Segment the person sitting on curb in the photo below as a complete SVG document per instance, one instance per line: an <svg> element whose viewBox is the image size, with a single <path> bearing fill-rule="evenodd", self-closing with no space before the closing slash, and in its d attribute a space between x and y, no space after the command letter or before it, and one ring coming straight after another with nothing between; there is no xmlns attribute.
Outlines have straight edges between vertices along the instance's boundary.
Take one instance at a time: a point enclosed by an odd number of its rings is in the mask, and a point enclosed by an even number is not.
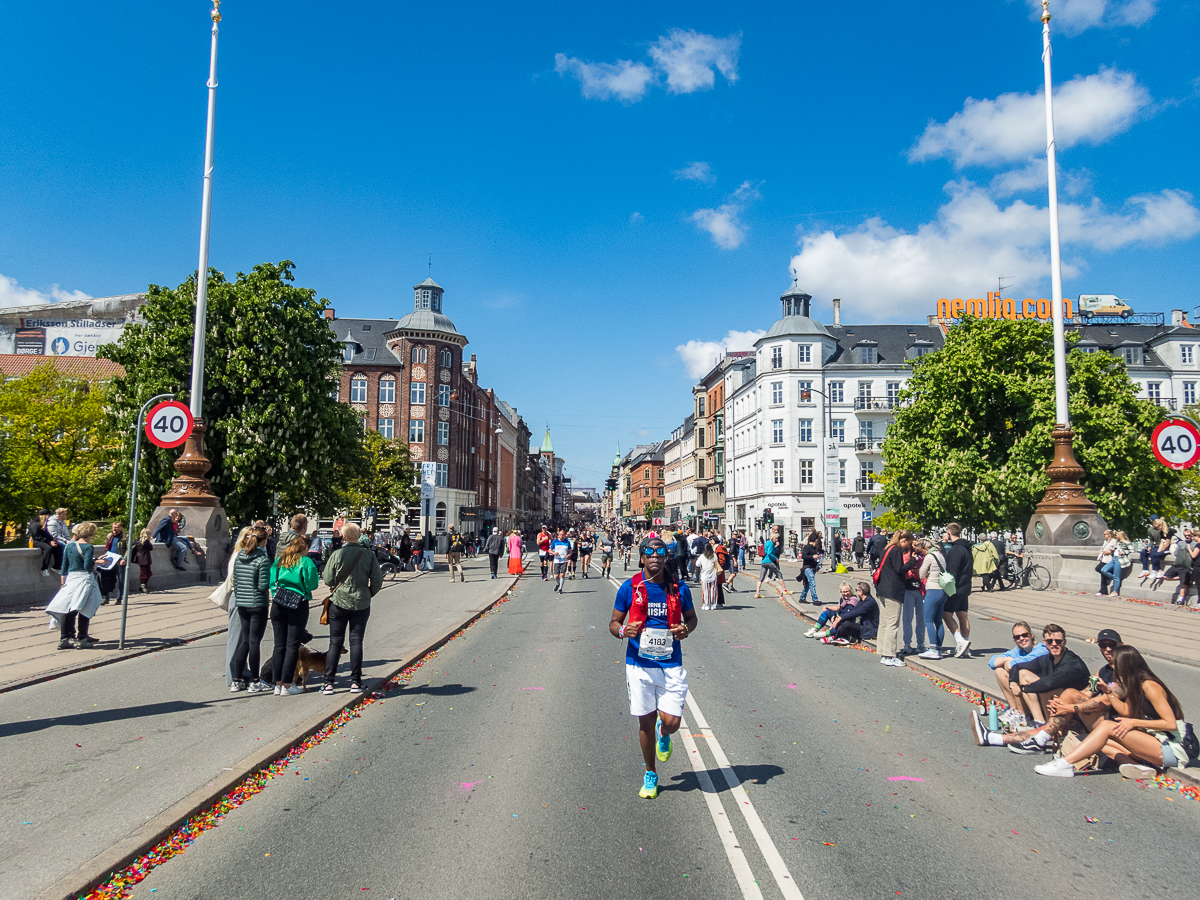
<svg viewBox="0 0 1200 900"><path fill-rule="evenodd" d="M1122 689L1124 699L1114 696L1110 702L1117 718L1098 721L1090 733L1070 753L1035 767L1035 772L1044 776L1074 777L1075 764L1098 752L1119 763L1120 773L1129 778L1147 778L1155 776L1157 767L1185 766L1197 755L1196 736L1185 726L1183 708L1168 687L1154 674L1136 648L1126 645L1115 648L1112 663L1117 685Z"/></svg>
<svg viewBox="0 0 1200 900"><path fill-rule="evenodd" d="M1032 730L1004 735L988 730L976 715L971 716L976 743L980 746L1008 746L1012 752L1029 754L1044 752L1048 747L1052 737L1046 723L1044 710L1048 709L1050 702L1067 689L1081 690L1088 685L1089 677L1086 665L1078 655L1066 648L1065 632L1061 626L1049 624L1043 628L1043 637L1049 654L1009 667L1010 685L1017 684L1034 720Z"/></svg>
<svg viewBox="0 0 1200 900"><path fill-rule="evenodd" d="M1025 703L1021 692L1013 687L1010 676L1012 666L1031 661L1040 657L1048 655L1049 651L1043 642L1035 642L1030 625L1022 620L1013 625L1012 630L1015 646L1006 652L992 656L987 665L995 672L996 681L1003 696L1009 707L1000 717L1001 721L1015 728L1032 725L1034 721L1027 717Z"/></svg>
<svg viewBox="0 0 1200 900"><path fill-rule="evenodd" d="M849 608L855 605L859 601L850 582L842 582L839 588L840 594L840 600L837 607L827 607L820 614L815 624L803 635L807 638L823 638L829 636L835 627L831 622Z"/></svg>
<svg viewBox="0 0 1200 900"><path fill-rule="evenodd" d="M1187 605L1197 560L1200 555L1200 544L1194 542L1194 532L1189 528L1185 528L1181 538L1177 541L1174 562L1158 580L1158 585L1165 581L1179 581L1179 588L1171 595L1171 604Z"/></svg>
<svg viewBox="0 0 1200 900"><path fill-rule="evenodd" d="M832 622L833 633L821 639L823 643L828 643L842 646L866 641L875 637L878 633L879 619L879 606L870 591L870 584L866 582L859 582L856 593L857 603L841 612Z"/></svg>

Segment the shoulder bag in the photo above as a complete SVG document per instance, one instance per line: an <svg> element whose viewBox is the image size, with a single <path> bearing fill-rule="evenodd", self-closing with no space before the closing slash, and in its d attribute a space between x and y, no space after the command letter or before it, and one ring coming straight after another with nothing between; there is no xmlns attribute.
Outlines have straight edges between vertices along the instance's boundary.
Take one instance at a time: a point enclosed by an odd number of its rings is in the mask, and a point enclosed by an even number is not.
<svg viewBox="0 0 1200 900"><path fill-rule="evenodd" d="M872 574L872 580L875 585L878 585L882 574L883 568L891 551L895 545L890 545L885 549L883 557L873 573Z"/></svg>
<svg viewBox="0 0 1200 900"><path fill-rule="evenodd" d="M949 573L946 561L944 555L935 555L934 558L939 564L941 571L938 577L938 587L949 597L954 596L957 592L957 586L953 574Z"/></svg>
<svg viewBox="0 0 1200 900"><path fill-rule="evenodd" d="M323 625L328 625L329 608L331 604L331 599L333 595L341 586L349 576L358 563L362 553L362 547L356 547L359 551L352 565L347 566L344 572L331 587L329 595L324 598L322 602L322 612L319 622Z"/></svg>

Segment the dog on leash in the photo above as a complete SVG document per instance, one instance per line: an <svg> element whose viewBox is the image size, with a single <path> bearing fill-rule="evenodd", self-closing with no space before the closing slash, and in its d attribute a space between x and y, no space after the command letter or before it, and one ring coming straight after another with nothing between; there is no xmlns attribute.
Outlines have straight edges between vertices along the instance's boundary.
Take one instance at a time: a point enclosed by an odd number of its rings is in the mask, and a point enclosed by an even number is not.
<svg viewBox="0 0 1200 900"><path fill-rule="evenodd" d="M298 656L295 679L293 683L298 684L306 691L306 684L309 673L314 671L321 675L325 672L326 655L302 645L298 649ZM268 659L261 667L260 680L268 684L274 684L273 659Z"/></svg>

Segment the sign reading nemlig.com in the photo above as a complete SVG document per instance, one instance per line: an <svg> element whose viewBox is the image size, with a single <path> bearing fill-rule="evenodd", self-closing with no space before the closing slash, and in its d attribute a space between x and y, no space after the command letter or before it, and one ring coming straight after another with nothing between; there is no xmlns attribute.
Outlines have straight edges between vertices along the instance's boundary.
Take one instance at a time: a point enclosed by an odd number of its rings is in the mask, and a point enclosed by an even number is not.
<svg viewBox="0 0 1200 900"><path fill-rule="evenodd" d="M145 293L5 309L0 309L0 354L47 356L95 356L99 347L118 340L126 324L138 320L137 309L145 299Z"/></svg>

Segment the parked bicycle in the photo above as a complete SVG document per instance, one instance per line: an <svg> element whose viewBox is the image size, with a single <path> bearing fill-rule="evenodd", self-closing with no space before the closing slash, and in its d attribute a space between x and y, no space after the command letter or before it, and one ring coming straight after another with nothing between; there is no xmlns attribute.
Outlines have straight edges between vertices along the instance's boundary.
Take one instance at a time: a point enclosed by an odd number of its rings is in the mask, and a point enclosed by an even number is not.
<svg viewBox="0 0 1200 900"><path fill-rule="evenodd" d="M1028 587L1038 591L1044 591L1050 587L1051 579L1049 570L1045 567L1034 563L1028 563L1017 557L1011 557L1002 578L1006 586L1010 588Z"/></svg>

